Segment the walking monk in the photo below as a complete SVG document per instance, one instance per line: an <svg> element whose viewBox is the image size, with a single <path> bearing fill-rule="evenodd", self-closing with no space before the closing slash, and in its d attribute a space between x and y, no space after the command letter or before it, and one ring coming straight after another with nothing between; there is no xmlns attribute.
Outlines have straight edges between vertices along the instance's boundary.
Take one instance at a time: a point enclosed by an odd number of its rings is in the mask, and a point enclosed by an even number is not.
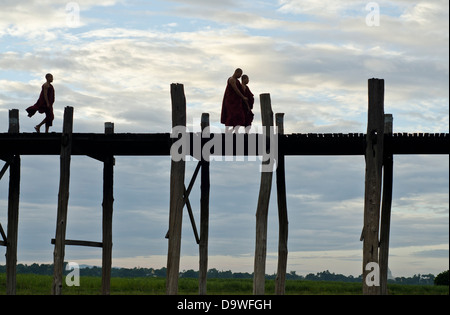
<svg viewBox="0 0 450 315"><path fill-rule="evenodd" d="M34 127L37 133L40 133L40 128L44 123L46 126L46 133L48 133L49 129L53 122L54 118L53 108L53 104L55 100L55 92L51 82L53 82L53 75L48 73L45 77L47 82L42 85L42 89L39 98L36 103L32 106L29 107L25 110L28 112L28 117L32 117L37 111L40 113L45 113L45 119L41 123Z"/></svg>
<svg viewBox="0 0 450 315"><path fill-rule="evenodd" d="M246 120L246 114L242 105L244 101L247 104L248 99L243 93L241 84L238 79L242 76L243 71L239 67L234 73L228 80L226 89L224 95L222 106L221 119L221 123L228 127L245 126Z"/></svg>

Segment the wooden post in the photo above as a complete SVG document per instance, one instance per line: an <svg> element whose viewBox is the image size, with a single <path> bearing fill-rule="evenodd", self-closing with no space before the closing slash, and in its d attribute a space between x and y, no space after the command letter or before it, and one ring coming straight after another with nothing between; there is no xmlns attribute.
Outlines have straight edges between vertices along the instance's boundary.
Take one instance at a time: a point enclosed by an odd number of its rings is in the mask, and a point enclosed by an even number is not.
<svg viewBox="0 0 450 315"><path fill-rule="evenodd" d="M21 164L21 159L19 155L14 155L12 158L12 162L10 165L9 193L8 198L8 215L6 243L6 293L9 295L16 295L16 276L17 254L18 228L19 211ZM9 111L9 128L8 133L14 134L15 133L19 133L19 110L14 109Z"/></svg>
<svg viewBox="0 0 450 315"><path fill-rule="evenodd" d="M380 284L381 294L384 295L388 294L387 288L388 272L389 241L392 197L393 179L393 156L389 141L388 139L384 144L383 179L383 191L382 196L381 217L379 254L380 274ZM393 119L392 114L385 114L385 118L384 133L391 137L393 132Z"/></svg>
<svg viewBox="0 0 450 315"><path fill-rule="evenodd" d="M275 282L275 294L281 295L285 293L285 286L287 263L288 249L287 245L288 235L288 220L286 194L285 173L285 160L283 151L279 149L278 155L277 168L276 172L277 194L279 225L278 261L277 272L277 276ZM278 130L278 135L284 136L284 113L277 113L275 116L276 123Z"/></svg>
<svg viewBox="0 0 450 315"><path fill-rule="evenodd" d="M378 252L378 238L380 211L381 187L383 155L384 129L384 80L380 79L370 79L368 83L368 124L367 129L365 159L366 163L365 184L364 216L363 239L363 271L362 275L363 287L363 294L380 294L379 277Z"/></svg>
<svg viewBox="0 0 450 315"><path fill-rule="evenodd" d="M260 188L256 216L256 237L255 246L254 269L253 294L258 295L264 294L265 288L265 274L266 258L267 236L267 228L268 212L271 189L273 172L265 172L261 171L261 178ZM273 126L273 114L271 106L270 94L261 94L260 97L262 123L265 135L268 143L270 136L270 127ZM269 164L270 160L261 162L264 164ZM264 151L267 148L263 148Z"/></svg>
<svg viewBox="0 0 450 315"><path fill-rule="evenodd" d="M57 221L54 252L54 278L52 288L52 294L59 295L62 293L62 283L64 262L65 246L66 226L69 195L70 169L73 123L73 107L66 107L64 112L63 131L61 141L60 166L60 179L58 199Z"/></svg>
<svg viewBox="0 0 450 315"><path fill-rule="evenodd" d="M202 153L201 160L202 165L201 168L201 182L200 191L201 195L200 200L200 233L199 256L199 295L205 295L207 291L207 281L208 259L208 244L209 222L209 203L210 181L210 162L204 159L203 155ZM203 113L201 117L201 123L202 135L204 130L210 126L208 113ZM206 139L202 139L202 150L206 140ZM210 135L208 131L206 135Z"/></svg>
<svg viewBox="0 0 450 315"><path fill-rule="evenodd" d="M102 257L102 294L106 295L110 295L110 285L112 261L112 230L113 208L113 204L114 200L113 195L114 158L112 154L106 153L104 161L103 178L103 204L102 202L103 211L102 226L103 224ZM114 134L114 124L106 122L105 125L105 134Z"/></svg>
<svg viewBox="0 0 450 315"><path fill-rule="evenodd" d="M174 295L178 293L178 284L181 242L182 221L184 202L183 198L185 186L184 187L185 171L185 157L178 161L175 161L172 155L171 167L170 188L170 202L169 225L169 237L168 246L167 269L166 294ZM172 127L181 126L185 128L186 124L186 101L184 91L184 86L181 84L171 84L172 116Z"/></svg>

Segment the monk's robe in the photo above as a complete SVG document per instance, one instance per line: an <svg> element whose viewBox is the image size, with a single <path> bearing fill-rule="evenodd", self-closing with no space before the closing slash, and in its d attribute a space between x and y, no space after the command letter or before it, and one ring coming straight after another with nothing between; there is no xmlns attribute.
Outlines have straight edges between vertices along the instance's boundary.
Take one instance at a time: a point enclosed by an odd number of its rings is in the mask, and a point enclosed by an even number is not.
<svg viewBox="0 0 450 315"><path fill-rule="evenodd" d="M234 127L239 126L245 126L245 113L243 109L242 103L242 99L236 92L231 85L228 80L226 89L224 94L222 106L221 119L221 123L225 124L225 126L230 126ZM236 79L236 84L240 92L242 93L242 87L239 81Z"/></svg>
<svg viewBox="0 0 450 315"><path fill-rule="evenodd" d="M49 86L47 90L47 97L50 104L50 107L47 106L44 95L44 86L42 86L42 89L39 97L37 101L34 105L27 108L26 111L27 111L29 115L27 116L32 117L37 111L40 113L45 113L46 117L45 122L47 126L52 126L52 123L54 119L53 104L55 100L55 92L53 87L50 83Z"/></svg>
<svg viewBox="0 0 450 315"><path fill-rule="evenodd" d="M254 96L252 92L250 90L248 86L244 92L243 95L248 98L248 102L247 100L248 106L242 99L242 104L245 114L245 122L244 126L246 127L251 126L251 124L253 120L254 115L251 109L253 109L254 101ZM250 110L247 108L250 107Z"/></svg>

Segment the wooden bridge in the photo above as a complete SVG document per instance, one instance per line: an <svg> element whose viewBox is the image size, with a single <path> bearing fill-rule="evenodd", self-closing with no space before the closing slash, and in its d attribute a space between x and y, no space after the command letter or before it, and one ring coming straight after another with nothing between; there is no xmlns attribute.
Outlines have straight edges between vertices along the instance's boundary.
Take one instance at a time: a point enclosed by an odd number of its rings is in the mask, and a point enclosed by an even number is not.
<svg viewBox="0 0 450 315"><path fill-rule="evenodd" d="M54 244L54 279L52 287L52 294L61 294L65 245L93 246L102 247L102 294L110 294L110 285L112 246L113 191L114 156L172 156L170 184L170 210L169 219L166 293L177 294L180 256L182 213L186 204L200 252L199 279L199 294L206 294L206 277L208 257L209 187L209 161L204 154L195 154L212 140L216 144L209 152L212 156L263 155L273 148L273 140L267 127L262 134L238 134L208 133L209 115L203 113L201 121L202 133L186 132L182 144L186 146L186 153L198 159L198 165L186 189L185 182L185 159L176 160L172 157L179 150L171 150L177 141L181 141L182 135L166 133L115 134L113 123L105 123L105 134L83 133L73 133L73 108L65 107L62 133L19 133L19 110L9 110L9 133L0 133L0 159L6 161L0 172L0 181L9 167L10 174L9 186L7 234L0 225L0 245L6 246L7 294L16 294L17 237L18 229L20 185L20 155L60 155L60 180L55 238L50 241ZM370 79L368 83L368 120L367 133L303 134L284 134L283 114L275 114L275 120L278 130L275 138L277 143L276 166L272 171L261 172L261 183L256 214L256 235L253 294L264 294L267 227L267 217L273 172L276 172L279 222L279 251L276 285L276 294L284 294L287 259L288 222L284 173L284 157L291 155L364 155L366 159L364 222L361 237L363 244L363 294L387 294L387 276L391 203L393 178L392 166L393 156L401 154L449 154L449 133L392 133L392 115L384 114L384 79ZM65 239L69 192L70 162L72 155L88 156L104 163L103 184L103 241L99 242ZM172 127L186 126L186 103L183 84L171 84L172 110ZM189 200L189 194L200 171L201 188L200 205L200 234L197 230ZM264 127L274 126L274 119L269 94L260 94L262 123ZM380 284L372 286L365 281L373 269L366 269L370 263L380 264ZM262 165L269 163L263 160Z"/></svg>
<svg viewBox="0 0 450 315"><path fill-rule="evenodd" d="M169 133L160 133L154 134L146 133L134 134L126 133L118 134L72 133L72 155L87 156L101 160L106 151L115 156L168 156L174 140ZM306 134L278 134L278 148L285 156L296 155L364 155L366 143L366 134L360 133L310 133ZM62 133L20 133L16 134L0 133L1 152L3 156L12 153L20 155L60 155ZM394 155L425 154L448 154L448 149L444 146L448 141L449 133L394 133L385 135L385 150ZM226 152L226 141L225 134L212 133L206 138L202 138L207 141L220 137L222 146L220 156L231 155L236 156L236 137L242 136L244 142L245 156L257 155L248 152L249 134L243 134L239 135L233 134L234 153ZM190 145L189 153L194 151L193 144L201 137L201 133L187 132ZM263 134L256 134L256 145L262 143ZM220 154L212 152L212 157Z"/></svg>

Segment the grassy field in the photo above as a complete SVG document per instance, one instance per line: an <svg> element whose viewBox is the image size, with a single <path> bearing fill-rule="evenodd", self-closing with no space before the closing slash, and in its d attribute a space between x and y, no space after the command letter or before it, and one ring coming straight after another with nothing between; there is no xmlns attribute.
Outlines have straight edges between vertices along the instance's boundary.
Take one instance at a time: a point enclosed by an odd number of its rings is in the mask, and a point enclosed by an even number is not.
<svg viewBox="0 0 450 315"><path fill-rule="evenodd" d="M293 295L358 295L362 293L362 285L358 283L314 281L294 280L286 280L286 294ZM165 294L165 278L111 278L111 294L126 295L156 295ZM215 295L245 295L252 294L252 287L253 281L250 279L209 279L207 288L208 294ZM19 274L17 277L17 284L16 289L18 295L47 295L51 293L52 276L28 275ZM449 286L429 286L388 284L389 294L396 295L449 295ZM101 294L101 277L94 277L80 276L80 287L67 287L64 282L63 294L88 295L96 295ZM181 278L179 281L179 294L184 294L195 295L198 291L198 279L193 279ZM0 295L6 294L6 279L5 274L0 274ZM266 294L274 294L274 280L266 281Z"/></svg>

